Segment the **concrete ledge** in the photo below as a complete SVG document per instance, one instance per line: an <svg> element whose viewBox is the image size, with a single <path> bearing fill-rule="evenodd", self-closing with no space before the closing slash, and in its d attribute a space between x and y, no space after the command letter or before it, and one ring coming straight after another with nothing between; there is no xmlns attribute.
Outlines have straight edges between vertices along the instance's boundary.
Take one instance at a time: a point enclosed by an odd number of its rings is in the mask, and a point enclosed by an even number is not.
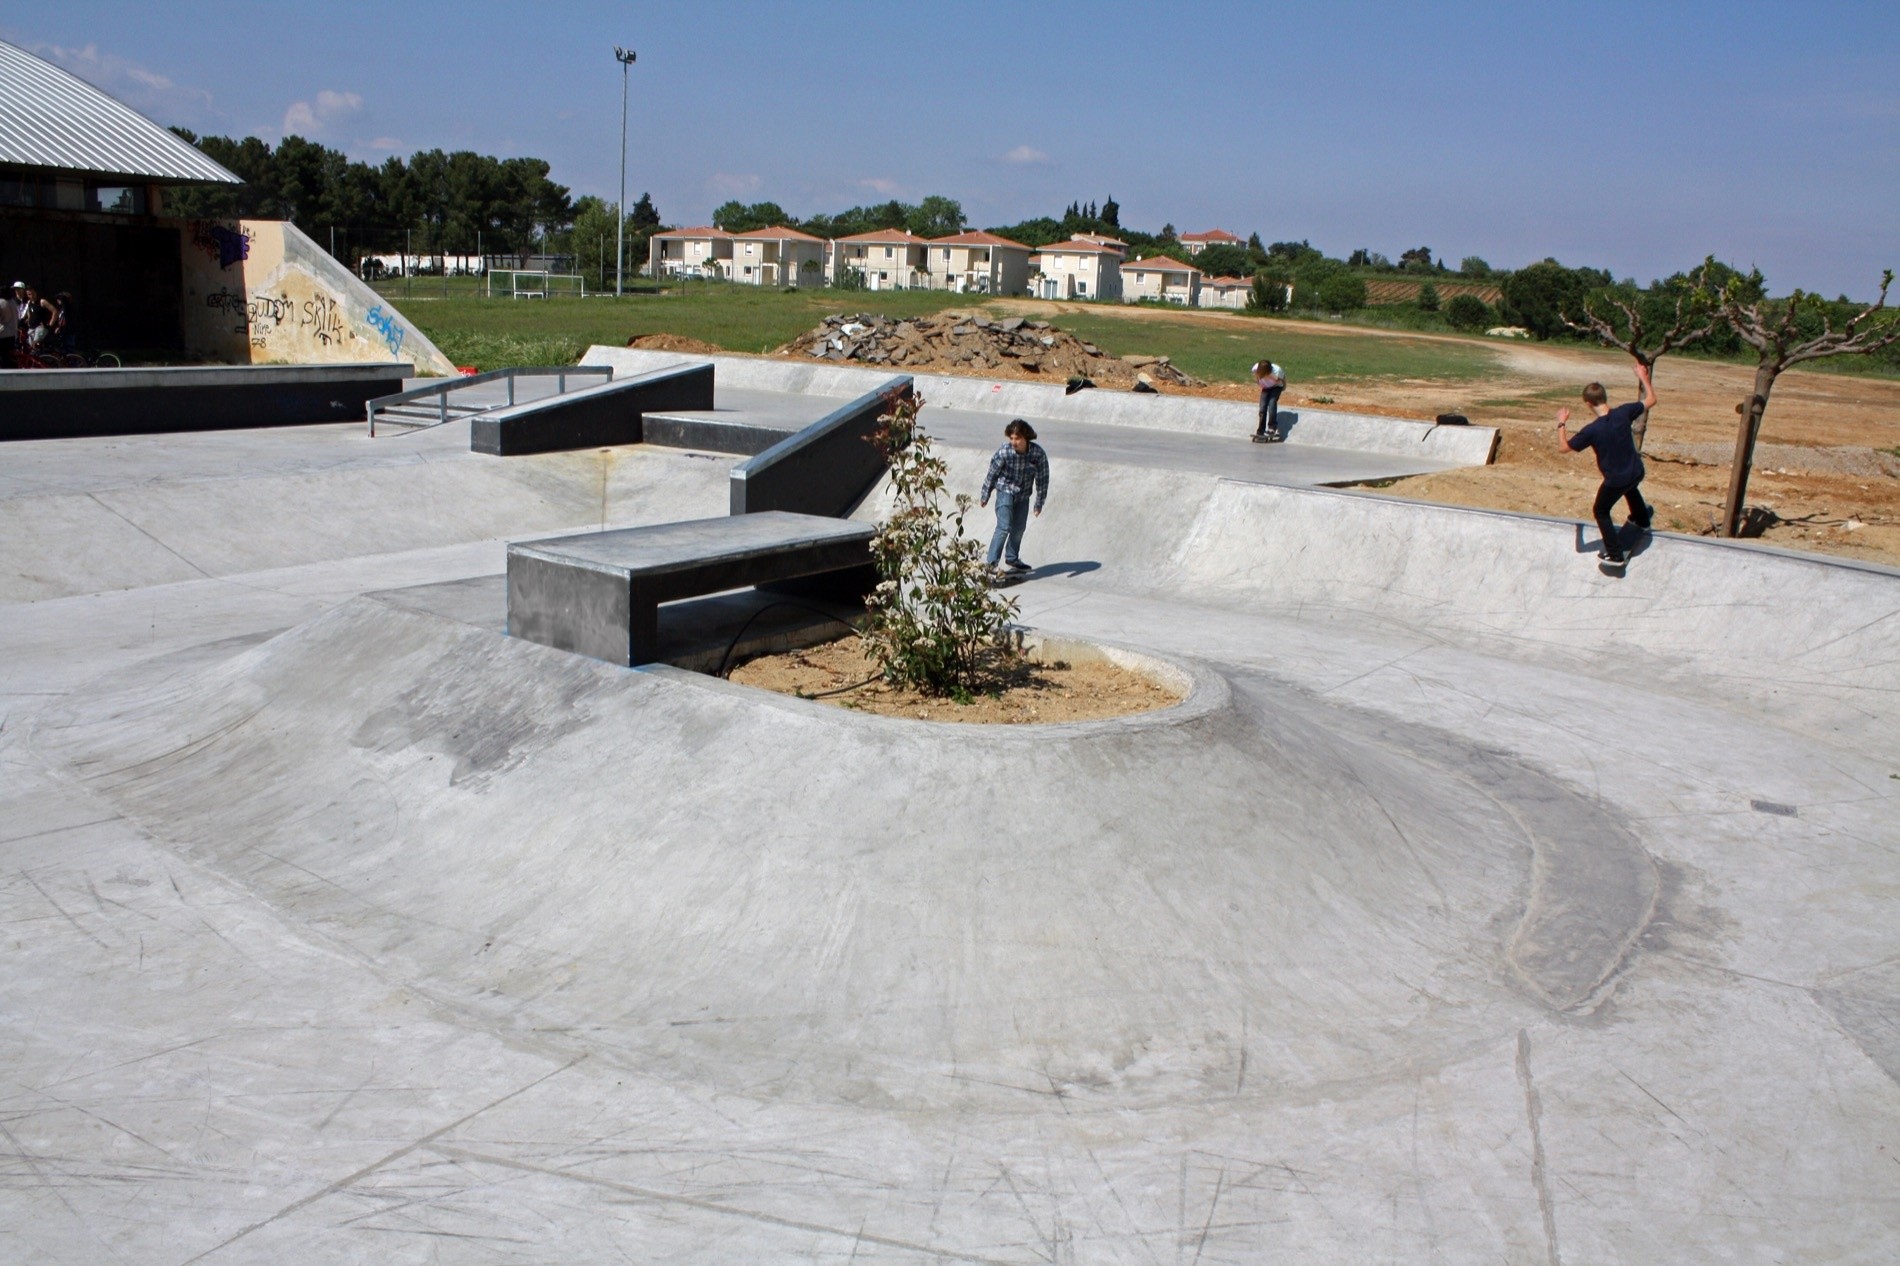
<svg viewBox="0 0 1900 1266"><path fill-rule="evenodd" d="M232 366L0 371L0 440L32 439L252 428L364 420L367 400L401 390L404 378L415 371L406 363L305 366Z"/></svg>
<svg viewBox="0 0 1900 1266"><path fill-rule="evenodd" d="M913 375L916 389L932 407L979 411L1044 420L1066 420L1207 435L1245 436L1256 426L1257 408L1253 403L1177 395L1094 389L1067 396L1062 384L927 374ZM1458 465L1486 465L1494 458L1498 439L1496 427L1438 426L1434 422L1309 408L1280 410L1281 425L1289 443L1417 456ZM721 382L731 387L856 397L889 375L883 370L753 357L713 356L692 359L717 364ZM597 346L590 348L580 363L614 366L616 373L638 372L657 364L678 364L682 354Z"/></svg>
<svg viewBox="0 0 1900 1266"><path fill-rule="evenodd" d="M643 442L652 445L752 456L760 454L789 438L795 431L713 419L655 414L646 416L643 427Z"/></svg>
<svg viewBox="0 0 1900 1266"><path fill-rule="evenodd" d="M507 558L508 630L511 636L629 666L653 661L659 655L658 608L661 603L746 587L841 572L866 582L874 530L870 525L801 514L766 513L584 534L510 544Z"/></svg>
<svg viewBox="0 0 1900 1266"><path fill-rule="evenodd" d="M733 469L729 475L730 511L734 516L780 510L816 515L843 516L849 514L886 473L886 462L869 440L893 397L911 392L912 379L903 376L883 378L869 391Z"/></svg>
<svg viewBox="0 0 1900 1266"><path fill-rule="evenodd" d="M628 378L617 377L611 382L482 414L471 420L470 450L500 457L639 443L644 439L643 416L648 411L672 409L708 409L713 407L715 368L709 363L676 365Z"/></svg>

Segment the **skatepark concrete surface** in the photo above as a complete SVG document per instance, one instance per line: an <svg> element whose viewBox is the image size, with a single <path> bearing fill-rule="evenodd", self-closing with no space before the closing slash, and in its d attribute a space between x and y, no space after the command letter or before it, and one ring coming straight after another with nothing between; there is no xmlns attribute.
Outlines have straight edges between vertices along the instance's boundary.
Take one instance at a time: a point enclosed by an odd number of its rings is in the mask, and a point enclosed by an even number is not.
<svg viewBox="0 0 1900 1266"><path fill-rule="evenodd" d="M7 982L0 1006L0 1262L107 1262L1891 1262L1900 1242L1900 573L1660 534L1615 578L1597 570L1593 528L1210 472L1195 453L1231 440L1181 428L1157 460L1050 443L1055 487L1023 547L1036 572L1015 589L1026 627L1147 657L1189 691L1178 707L1113 721L991 729L866 716L661 665L631 671L504 636L505 541L720 514L733 458L641 447L501 460L468 453L466 423L372 441L348 427L8 444L0 468L0 817ZM755 600L735 594L671 614L716 640ZM988 447L945 442L954 487L974 490Z"/></svg>

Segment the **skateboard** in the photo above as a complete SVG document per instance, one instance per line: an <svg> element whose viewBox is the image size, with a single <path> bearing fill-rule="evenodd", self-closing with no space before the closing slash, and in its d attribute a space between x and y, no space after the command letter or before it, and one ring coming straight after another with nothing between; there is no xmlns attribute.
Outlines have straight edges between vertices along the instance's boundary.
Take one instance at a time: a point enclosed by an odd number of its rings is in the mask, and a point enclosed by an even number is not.
<svg viewBox="0 0 1900 1266"><path fill-rule="evenodd" d="M1620 576L1626 573L1629 560L1644 546L1651 534L1651 530L1633 523L1625 523L1617 531L1617 544L1624 556L1623 561L1615 562L1598 557L1599 569L1606 574Z"/></svg>

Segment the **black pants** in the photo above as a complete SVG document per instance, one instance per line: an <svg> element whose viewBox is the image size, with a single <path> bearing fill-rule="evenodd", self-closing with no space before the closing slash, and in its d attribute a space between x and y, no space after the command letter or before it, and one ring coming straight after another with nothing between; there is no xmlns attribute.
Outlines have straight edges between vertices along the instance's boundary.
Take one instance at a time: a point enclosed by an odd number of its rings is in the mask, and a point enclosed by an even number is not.
<svg viewBox="0 0 1900 1266"><path fill-rule="evenodd" d="M1259 423L1256 434L1263 434L1269 431L1277 431L1277 404L1284 387L1280 386L1262 391L1259 408Z"/></svg>
<svg viewBox="0 0 1900 1266"><path fill-rule="evenodd" d="M1636 482L1625 484L1613 484L1606 480L1601 484L1593 504L1593 515L1602 537L1604 551L1614 558L1621 558L1624 554L1611 513L1618 500L1626 501L1630 512L1630 522L1641 528L1649 528L1653 518L1653 511L1640 494L1640 477Z"/></svg>

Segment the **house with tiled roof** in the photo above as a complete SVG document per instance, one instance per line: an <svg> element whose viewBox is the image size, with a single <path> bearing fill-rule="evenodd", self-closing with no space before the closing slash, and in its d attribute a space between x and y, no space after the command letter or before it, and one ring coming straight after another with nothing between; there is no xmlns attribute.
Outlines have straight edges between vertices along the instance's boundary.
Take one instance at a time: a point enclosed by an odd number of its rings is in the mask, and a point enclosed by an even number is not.
<svg viewBox="0 0 1900 1266"><path fill-rule="evenodd" d="M1246 240L1224 230L1216 228L1202 233L1181 234L1178 240L1190 254L1197 254L1208 246L1218 245L1245 246Z"/></svg>
<svg viewBox="0 0 1900 1266"><path fill-rule="evenodd" d="M1230 276L1202 278L1199 291L1198 306L1205 308L1219 308L1242 309L1246 307L1252 284L1250 279Z"/></svg>
<svg viewBox="0 0 1900 1266"><path fill-rule="evenodd" d="M826 271L826 283L835 285L846 270L854 269L862 276L867 287L873 290L930 288L926 258L930 242L901 228L892 228L851 235L832 241Z"/></svg>
<svg viewBox="0 0 1900 1266"><path fill-rule="evenodd" d="M1078 236L1067 241L1048 244L1039 249L1037 267L1031 276L1031 293L1040 298L1056 300L1080 299L1114 301L1122 297L1121 251L1100 241Z"/></svg>
<svg viewBox="0 0 1900 1266"><path fill-rule="evenodd" d="M1196 267L1165 257L1157 256L1146 259L1122 261L1122 301L1158 300L1189 306L1197 306L1201 274Z"/></svg>
<svg viewBox="0 0 1900 1266"><path fill-rule="evenodd" d="M1030 247L985 231L971 231L929 240L926 256L931 288L967 293L1019 295L1028 293Z"/></svg>
<svg viewBox="0 0 1900 1266"><path fill-rule="evenodd" d="M722 265L729 266L732 258L733 235L715 227L701 226L668 230L654 234L650 240L649 273L656 279L668 276L685 277L718 277L724 275Z"/></svg>
<svg viewBox="0 0 1900 1266"><path fill-rule="evenodd" d="M824 283L827 244L824 239L784 226L774 226L732 235L729 277L738 283L773 286L820 286Z"/></svg>

